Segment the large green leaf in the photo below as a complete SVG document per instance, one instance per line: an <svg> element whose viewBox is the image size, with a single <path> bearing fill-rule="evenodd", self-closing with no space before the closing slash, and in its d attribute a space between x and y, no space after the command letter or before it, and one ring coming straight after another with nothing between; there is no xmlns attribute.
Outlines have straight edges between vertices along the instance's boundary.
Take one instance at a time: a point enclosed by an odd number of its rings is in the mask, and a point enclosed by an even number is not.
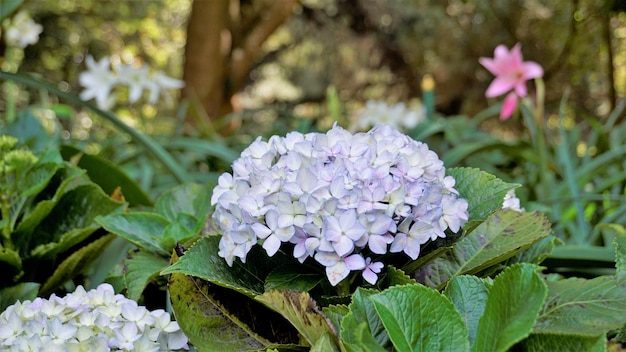
<svg viewBox="0 0 626 352"><path fill-rule="evenodd" d="M164 230L171 223L161 215L155 213L141 212L134 212L132 213L120 213L103 216L96 218L97 222L108 231L126 239L130 242L150 252L164 256L169 256L170 252L161 242Z"/></svg>
<svg viewBox="0 0 626 352"><path fill-rule="evenodd" d="M21 283L14 286L8 287L0 290L0 312L4 311L8 306L15 304L18 300L22 302L26 300L32 300L36 298L40 285L39 283L29 282Z"/></svg>
<svg viewBox="0 0 626 352"><path fill-rule="evenodd" d="M185 334L198 351L243 351L253 349L259 349L270 343L250 331L247 327L234 317L228 316L225 308L210 294L209 283L186 275L173 273L169 278L169 290L173 309L178 323Z"/></svg>
<svg viewBox="0 0 626 352"><path fill-rule="evenodd" d="M479 321L484 312L492 282L490 279L482 279L475 276L463 275L452 278L446 287L444 293L450 300L461 315L469 331L470 345L474 343L478 329Z"/></svg>
<svg viewBox="0 0 626 352"><path fill-rule="evenodd" d="M99 227L95 222L95 218L99 216L122 210L126 205L116 201L107 196L97 185L91 183L76 187L63 195L48 214L35 228L31 234L31 242L26 244L32 248L31 255L40 257L54 255L63 252L84 240ZM16 237L22 235L18 229Z"/></svg>
<svg viewBox="0 0 626 352"><path fill-rule="evenodd" d="M401 351L468 351L470 346L468 332L462 318L453 305L446 297L435 290L418 284L395 286L369 297L374 303L374 307L384 326L396 350Z"/></svg>
<svg viewBox="0 0 626 352"><path fill-rule="evenodd" d="M65 145L61 147L61 152L65 160L71 160L75 161L77 166L85 170L92 181L99 185L107 194L112 194L118 186L130 206L134 207L140 205L150 206L153 204L151 199L135 180L128 176L126 172L117 165L105 159L95 155L90 155L85 153L74 146Z"/></svg>
<svg viewBox="0 0 626 352"><path fill-rule="evenodd" d="M571 278L558 281L548 281L548 297L536 323L533 332L547 334L570 335L593 337L601 335L612 329L619 329L626 320L626 291L622 285L617 285L613 277L604 276L588 280L579 278Z"/></svg>
<svg viewBox="0 0 626 352"><path fill-rule="evenodd" d="M320 283L325 277L317 273L307 272L306 267L300 265L296 266L292 265L284 265L272 270L267 277L265 281L265 292L273 289L302 291L309 291Z"/></svg>
<svg viewBox="0 0 626 352"><path fill-rule="evenodd" d="M127 291L126 296L130 299L139 300L145 288L151 279L159 275L160 271L169 265L169 260L159 255L139 249L137 249L128 254L128 255L124 262L125 265L124 280Z"/></svg>
<svg viewBox="0 0 626 352"><path fill-rule="evenodd" d="M50 231L54 231L60 238L60 231L66 231L72 228L69 223L65 223L66 229L54 228L61 223L54 224L55 221L61 221L61 218L71 223L73 218L80 220L79 214L69 213L64 209L59 209L59 205L66 196L65 203L70 203L74 200L79 202L74 206L80 208L80 204L88 199L80 199L80 192L85 192L94 198L109 198L93 188L81 191L75 195L68 194L83 186L94 186L82 170L69 165L65 165L57 170L44 189L36 195L33 201L34 207L25 211L23 217L12 235L13 242L23 255L27 255L30 250L38 245L48 243L54 235L50 235ZM41 236L37 232L45 222L44 231L47 235ZM82 213L89 208L79 209ZM89 206L100 207L97 203ZM103 205L110 203L105 201ZM123 206L118 203L119 208Z"/></svg>
<svg viewBox="0 0 626 352"><path fill-rule="evenodd" d="M573 351L582 352L603 352L607 350L606 345L606 337L604 334L599 336L591 337L585 337L566 335L532 334L520 344L521 350L529 352L569 352Z"/></svg>
<svg viewBox="0 0 626 352"><path fill-rule="evenodd" d="M69 280L84 272L92 262L94 262L115 237L109 234L102 237L75 251L58 266L52 275L42 286L40 290L40 295L46 296L53 292L56 289Z"/></svg>
<svg viewBox="0 0 626 352"><path fill-rule="evenodd" d="M254 298L258 301L261 302L273 310L279 313L293 325L304 338L310 346L315 345L326 333L331 334L334 346L338 344L336 333L332 324L318 308L307 292L299 292L288 290L271 290Z"/></svg>
<svg viewBox="0 0 626 352"><path fill-rule="evenodd" d="M218 256L220 236L208 236L202 238L186 251L179 261L175 263L161 272L162 275L176 273L188 275L197 277L218 285L234 290L250 297L253 297L264 292L264 279L276 264L272 262L272 258L268 258L261 253L257 258L253 253L258 248L253 248L244 264L238 260L234 261L231 268L224 259Z"/></svg>
<svg viewBox="0 0 626 352"><path fill-rule="evenodd" d="M488 173L475 168L455 168L447 169L447 174L453 177L456 181L455 187L461 196L469 201L468 211L469 215L469 221L480 221L484 220L495 211L502 208L504 197L509 190L519 187L519 185L505 182Z"/></svg>
<svg viewBox="0 0 626 352"><path fill-rule="evenodd" d="M547 295L547 286L537 272L541 268L535 265L534 264L516 264L507 268L494 279L486 303L483 315L480 319L475 341L472 350L476 352L487 351L506 351L515 344L530 334L536 321Z"/></svg>
<svg viewBox="0 0 626 352"><path fill-rule="evenodd" d="M349 306L349 313L347 313L341 322L340 336L345 346L351 351L384 351L386 347L390 347L390 342L389 337L383 326L382 322L376 312L373 302L368 299L379 291L357 288L352 297L352 301ZM365 326L362 329L361 325Z"/></svg>
<svg viewBox="0 0 626 352"><path fill-rule="evenodd" d="M458 275L476 273L490 266L503 261L519 253L550 234L550 223L544 215L538 212L518 212L510 210L501 210L493 214L473 231L456 243L453 248L424 266L416 272L416 277L430 287L442 288L449 279Z"/></svg>
<svg viewBox="0 0 626 352"><path fill-rule="evenodd" d="M208 216L211 206L210 202L211 196L211 190L208 186L192 183L188 183L173 188L162 194L157 200L155 207L156 211L172 222L176 222L179 213L191 215L203 222L205 221Z"/></svg>

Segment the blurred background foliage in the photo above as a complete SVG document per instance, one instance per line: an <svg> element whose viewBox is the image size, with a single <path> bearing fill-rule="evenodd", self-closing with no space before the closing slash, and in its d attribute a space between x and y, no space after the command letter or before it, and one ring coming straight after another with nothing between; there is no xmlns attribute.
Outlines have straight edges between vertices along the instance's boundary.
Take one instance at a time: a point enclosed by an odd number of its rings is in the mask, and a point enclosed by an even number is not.
<svg viewBox="0 0 626 352"><path fill-rule="evenodd" d="M618 0L519 0L513 1L445 0L231 0L77 1L63 0L55 2L26 1L24 6L44 28L38 44L26 47L20 71L32 73L52 83L63 92L79 93L78 74L85 69L85 56L110 57L112 63L145 63L187 83L185 88L152 106L143 100L130 104L121 91L114 111L121 120L153 138L168 150L193 181L205 183L227 169L243 148L258 136L281 135L293 129L304 132L328 129L335 120L347 128L368 99L419 106L422 95L421 80L427 75L434 77L437 118L409 132L412 137L424 140L441 155L447 166L476 166L506 180L524 185L519 194L524 202L535 201L529 208L547 210L561 238L578 243L605 245L611 241L597 225L626 221L624 139L624 106L619 104L626 95L626 4ZM32 112L38 119L59 121L63 143L104 158L123 168L153 199L179 183L127 135L83 106L57 105L56 96L32 88L19 95L22 107L53 106L54 115L43 109ZM544 66L546 91L545 148L550 176L537 168L537 137L521 116L502 123L497 118L497 100L488 100L483 94L493 77L478 63L478 57L490 57L498 44L510 47L521 42L524 58Z"/></svg>
<svg viewBox="0 0 626 352"><path fill-rule="evenodd" d="M566 89L571 89L571 105L584 117L609 115L619 97L626 95L626 13L622 1L588 0L449 1L407 0L388 1L376 0L303 0L299 1L237 0L194 1L188 0L135 1L66 1L55 2L27 1L26 6L45 29L39 44L26 49L22 70L36 73L57 84L63 90L78 91L77 78L87 53L97 58L112 56L112 62L145 62L175 77L184 77L188 84L186 94L193 108L181 114L187 115L187 133L203 135L212 133L213 123L231 111L231 129L256 134L283 125L293 125L293 118L314 119L317 125L326 115L325 103L328 87L335 87L348 115L368 99L411 102L421 96L420 81L425 74L433 74L437 87L436 110L445 115L474 114L488 106L483 94L492 77L478 63L479 56L491 56L496 45L521 43L525 58L540 63L546 70L547 104L556 105ZM136 105L117 112L121 117L148 132L168 131L177 126L175 105L171 101L155 107ZM87 118L78 118L70 130L83 138L90 130L99 131ZM199 19L202 39L192 33L187 44L187 23L191 24L194 12ZM291 10L268 23L278 11L285 12L284 5ZM245 55L251 55L246 64L238 64ZM201 87L202 81L219 87Z"/></svg>

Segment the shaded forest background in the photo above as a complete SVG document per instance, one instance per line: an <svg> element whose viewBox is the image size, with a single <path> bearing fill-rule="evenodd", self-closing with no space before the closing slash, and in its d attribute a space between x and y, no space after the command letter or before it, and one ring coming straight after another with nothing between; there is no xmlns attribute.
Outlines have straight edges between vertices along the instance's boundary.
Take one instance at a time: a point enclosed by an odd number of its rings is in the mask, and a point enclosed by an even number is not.
<svg viewBox="0 0 626 352"><path fill-rule="evenodd" d="M361 107L367 99L414 104L421 96L420 81L425 74L432 74L436 83L436 110L445 115L463 114L472 115L490 104L483 94L493 77L477 63L480 56L492 56L496 45L521 43L525 59L536 61L544 67L548 104L557 105L566 90L571 90L570 103L583 118L602 118L612 110L617 100L626 95L626 2L595 0L527 0L523 1L437 0L233 0L63 1L27 1L26 5L36 21L45 27L38 45L27 47L21 70L38 74L65 90L79 91L78 74L85 69L84 58L91 54L97 59L112 55L112 62L143 62L187 82L182 95L153 107L137 104L122 108L117 113L128 121L142 119L141 127L151 132L185 126L186 133L203 136L224 124L259 135L260 131L269 133L278 124L292 124L294 120L310 119L323 124L328 117L325 102L330 88L338 93L347 116ZM94 126L90 124L72 130L85 134Z"/></svg>

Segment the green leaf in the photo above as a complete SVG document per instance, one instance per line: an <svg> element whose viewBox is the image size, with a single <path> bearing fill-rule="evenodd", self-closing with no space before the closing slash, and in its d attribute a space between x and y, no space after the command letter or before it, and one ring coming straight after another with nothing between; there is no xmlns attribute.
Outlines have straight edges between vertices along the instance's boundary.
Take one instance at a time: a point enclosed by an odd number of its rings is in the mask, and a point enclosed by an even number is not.
<svg viewBox="0 0 626 352"><path fill-rule="evenodd" d="M469 351L469 340L468 331L460 315L449 300L437 291L418 284L413 285L395 286L368 298L373 301L377 313L386 329L395 348L400 351Z"/></svg>
<svg viewBox="0 0 626 352"><path fill-rule="evenodd" d="M337 342L335 337L328 331L323 334L320 337L311 347L310 352L339 352L340 350Z"/></svg>
<svg viewBox="0 0 626 352"><path fill-rule="evenodd" d="M368 299L380 291L358 288L352 296L352 301L349 306L349 313L347 313L341 322L340 336L345 346L352 351L378 350L382 351L390 345L389 336L385 330L382 322L377 314L373 302ZM365 325L365 330L361 330L361 325ZM366 343L366 346L361 345Z"/></svg>
<svg viewBox="0 0 626 352"><path fill-rule="evenodd" d="M546 334L571 335L594 337L603 334L610 330L620 328L626 319L626 288L624 284L618 285L613 277L604 276L588 280L577 278L572 278L547 283L548 287L548 297L532 332Z"/></svg>
<svg viewBox="0 0 626 352"><path fill-rule="evenodd" d="M157 276L161 270L169 265L169 260L159 255L139 249L131 252L124 261L126 268L124 274L124 280L128 298L136 301L140 299L145 288L151 279Z"/></svg>
<svg viewBox="0 0 626 352"><path fill-rule="evenodd" d="M479 322L475 343L472 347L472 351L507 351L516 343L528 336L531 332L546 298L547 294L547 286L537 272L541 269L537 265L523 263L514 265L507 268L494 279L486 303L484 313Z"/></svg>
<svg viewBox="0 0 626 352"><path fill-rule="evenodd" d="M50 134L42 124L40 119L34 115L36 107L18 111L18 118L14 121L4 127L2 133L16 137L21 145L26 145L32 151L37 154L46 149L56 150L60 140L60 128L56 126L54 133ZM0 20L9 13L13 11L22 1L8 0L0 0Z"/></svg>
<svg viewBox="0 0 626 352"><path fill-rule="evenodd" d="M550 223L544 215L538 212L518 212L510 210L502 210L493 214L473 231L457 242L451 250L427 264L416 272L416 277L430 287L442 288L449 279L455 276L465 274L474 274L490 266L503 261L519 253L550 234Z"/></svg>
<svg viewBox="0 0 626 352"><path fill-rule="evenodd" d="M186 251L179 261L170 266L161 272L162 275L176 273L184 274L197 277L218 285L234 290L250 297L253 297L264 292L264 279L272 269L273 264L271 258L260 256L257 260L253 253L257 248L253 248L244 264L237 260L233 262L233 267L228 266L225 260L218 256L220 236L208 236L202 238Z"/></svg>
<svg viewBox="0 0 626 352"><path fill-rule="evenodd" d="M463 275L452 278L446 287L444 293L450 300L461 315L468 329L471 346L473 345L476 337L480 318L483 315L487 300L492 283L492 279L482 279L475 276Z"/></svg>
<svg viewBox="0 0 626 352"><path fill-rule="evenodd" d="M388 351L380 345L374 338L369 330L367 322L354 322L355 325L350 327L350 335L348 335L348 340L344 340L342 339L344 348L349 352L383 352Z"/></svg>
<svg viewBox="0 0 626 352"><path fill-rule="evenodd" d="M78 156L77 162L77 166L85 170L92 181L99 185L107 194L113 194L116 188L120 188L124 197L129 203L130 206L134 207L139 205L152 206L152 201L146 193L135 180L128 176L126 172L116 164L98 156L87 154L74 146L65 145L60 149L64 159L69 160Z"/></svg>
<svg viewBox="0 0 626 352"><path fill-rule="evenodd" d="M39 283L29 282L25 282L9 287L0 290L0 311L4 311L8 306L15 304L18 300L22 302L26 300L32 300L36 298L40 285Z"/></svg>
<svg viewBox="0 0 626 352"><path fill-rule="evenodd" d="M40 295L47 296L66 282L72 279L85 271L92 262L96 260L99 256L111 242L115 237L112 235L105 235L72 253L71 255L58 265L51 277L43 284L40 291Z"/></svg>
<svg viewBox="0 0 626 352"><path fill-rule="evenodd" d="M22 267L22 260L19 254L13 250L6 248L1 247L0 250L0 262L6 263L14 269L16 273L20 271Z"/></svg>
<svg viewBox="0 0 626 352"><path fill-rule="evenodd" d="M253 333L234 317L226 315L226 310L209 292L210 284L204 281L180 274L175 273L170 276L169 283L169 290L173 309L178 323L185 334L198 351L241 351L259 349L270 343Z"/></svg>
<svg viewBox="0 0 626 352"><path fill-rule="evenodd" d="M507 262L509 265L515 263L526 263L539 264L543 262L553 251L556 246L562 244L563 241L552 235L551 235L535 243L525 250L519 253L513 257Z"/></svg>
<svg viewBox="0 0 626 352"><path fill-rule="evenodd" d="M291 323L311 346L315 345L326 333L331 334L336 345L336 336L333 335L334 331L332 324L317 307L316 303L311 298L307 292L300 292L285 290L272 290L256 297L255 299L275 311L279 313Z"/></svg>
<svg viewBox="0 0 626 352"><path fill-rule="evenodd" d="M0 20L4 19L6 17L14 11L20 6L23 1L24 0L2 0L0 3Z"/></svg>
<svg viewBox="0 0 626 352"><path fill-rule="evenodd" d="M207 218L211 208L210 202L212 190L207 186L192 183L188 183L176 187L162 194L157 200L155 207L156 211L172 222L177 220L178 214L182 213L191 215L198 219L203 223Z"/></svg>
<svg viewBox="0 0 626 352"><path fill-rule="evenodd" d="M388 287L397 285L412 284L417 282L414 279L408 276L404 271L393 266L389 265L387 268L387 274L385 283L387 288Z"/></svg>
<svg viewBox="0 0 626 352"><path fill-rule="evenodd" d="M62 195L44 219L28 234L21 232L19 226L15 234L15 238L27 237L32 241L28 243L22 242L22 246L35 247L31 252L31 256L51 256L65 251L84 240L99 227L95 222L96 217L125 209L125 204L116 201L107 196L96 184L88 183L77 187Z"/></svg>
<svg viewBox="0 0 626 352"><path fill-rule="evenodd" d="M324 278L322 275L310 272L307 272L305 267L301 265L296 266L292 265L285 265L277 268L269 273L265 281L265 292L274 289L302 291L309 291L320 283Z"/></svg>
<svg viewBox="0 0 626 352"><path fill-rule="evenodd" d="M626 234L620 234L614 238L613 243L615 247L615 253L616 273L615 277L619 284L626 284Z"/></svg>
<svg viewBox="0 0 626 352"><path fill-rule="evenodd" d="M161 243L164 230L170 223L167 219L160 215L155 213L141 212L135 212L131 213L124 213L112 214L96 218L97 222L108 231L122 237L141 248L156 254L169 257L171 252Z"/></svg>
<svg viewBox="0 0 626 352"><path fill-rule="evenodd" d="M323 312L328 318L333 325L335 329L339 333L342 320L347 315L349 311L348 306L344 305L329 305L331 306L322 307Z"/></svg>
<svg viewBox="0 0 626 352"><path fill-rule="evenodd" d="M448 175L452 176L456 181L455 187L462 198L468 200L469 204L468 210L470 222L484 220L497 210L502 208L504 197L509 190L519 187L518 184L507 183L488 173L475 168L464 168L452 168L446 170Z"/></svg>
<svg viewBox="0 0 626 352"><path fill-rule="evenodd" d="M606 345L607 342L605 334L593 337L584 337L569 335L532 334L520 344L521 350L529 352L569 352L573 351L582 352L603 352L607 350Z"/></svg>

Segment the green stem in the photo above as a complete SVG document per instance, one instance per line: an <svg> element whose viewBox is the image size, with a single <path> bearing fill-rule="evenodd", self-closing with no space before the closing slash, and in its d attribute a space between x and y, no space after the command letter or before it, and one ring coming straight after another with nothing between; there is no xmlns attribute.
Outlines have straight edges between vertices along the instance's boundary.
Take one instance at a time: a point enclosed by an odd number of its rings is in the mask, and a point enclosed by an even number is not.
<svg viewBox="0 0 626 352"><path fill-rule="evenodd" d="M535 145L538 152L540 173L540 180L542 187L542 196L548 197L553 190L552 179L549 169L548 161L546 137L544 126L544 106L545 88L543 80L540 78L535 79L537 99L534 111L534 122L536 130L535 141Z"/></svg>
<svg viewBox="0 0 626 352"><path fill-rule="evenodd" d="M0 71L0 79L15 81L36 89L44 89L53 94L70 102L87 108L109 121L120 130L128 134L137 143L144 146L153 156L163 164L170 173L181 183L188 182L190 178L183 169L166 150L152 139L131 127L127 125L111 112L102 110L90 103L83 101L76 95L62 91L53 86L24 75L8 73Z"/></svg>
<svg viewBox="0 0 626 352"><path fill-rule="evenodd" d="M6 82L4 87L6 95L6 107L5 122L9 124L16 120L16 103L17 93L16 95L17 88L14 82ZM17 49L9 45L6 50L5 58L2 69L11 72L16 72L18 67L16 51Z"/></svg>

